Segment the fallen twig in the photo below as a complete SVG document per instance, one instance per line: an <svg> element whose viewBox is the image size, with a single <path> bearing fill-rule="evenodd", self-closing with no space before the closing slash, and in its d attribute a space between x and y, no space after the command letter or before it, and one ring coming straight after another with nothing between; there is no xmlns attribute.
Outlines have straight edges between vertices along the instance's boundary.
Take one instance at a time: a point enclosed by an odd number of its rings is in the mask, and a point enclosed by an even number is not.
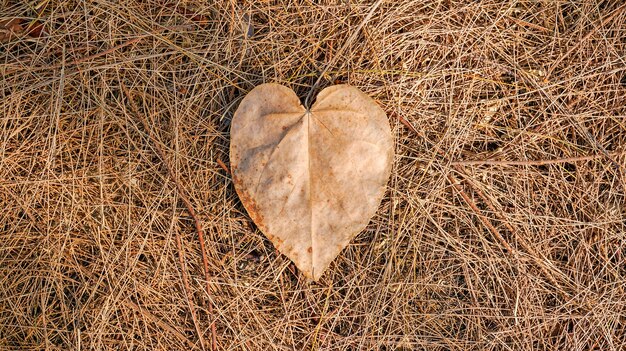
<svg viewBox="0 0 626 351"><path fill-rule="evenodd" d="M124 84L121 81L120 84L130 104L132 111L141 122L148 135L150 140L154 146L157 154L164 164L170 177L176 186L177 191L190 215L194 221L196 231L198 235L202 257L206 287L206 292L209 298L208 309L210 315L209 318L213 317L213 303L210 298L211 294L210 282L208 270L208 261L206 255L204 233L201 224L189 199L186 194L185 190L178 180L174 171L166 158L163 150L152 133L149 123L139 111L130 93ZM212 341L210 345L210 350L215 350L217 343L215 322L211 320L211 327ZM179 254L180 265L184 267L184 262L182 256L182 246L180 237L177 232L177 242ZM192 316L202 344L204 345L204 340L200 329L194 317L195 313L192 307ZM185 270L183 269L183 280L185 285L188 286ZM187 286L188 295L191 294Z"/></svg>
<svg viewBox="0 0 626 351"><path fill-rule="evenodd" d="M197 345L187 338L184 334L168 323L150 312L150 311L127 298L120 300L120 303L129 308L141 314L143 317L152 322L160 328L168 332L193 349L197 349ZM110 294L112 288L107 284L98 284L98 281L91 271L82 266L78 266L80 273L84 275L100 288L106 289Z"/></svg>
<svg viewBox="0 0 626 351"><path fill-rule="evenodd" d="M6 75L12 74L19 71L28 69L31 72L54 69L75 65L104 56L130 45L138 42L154 34L168 30L187 29L191 27L191 25L180 25L176 26L171 26L160 28L154 33L150 33L129 40L95 54L84 56L69 62L63 62L52 65L50 65L32 68L27 66L9 69L2 73Z"/></svg>
<svg viewBox="0 0 626 351"><path fill-rule="evenodd" d="M519 25L521 26L530 28L538 30L545 32L549 32L549 29L546 28L542 26L516 18L511 16L507 16L507 18Z"/></svg>
<svg viewBox="0 0 626 351"><path fill-rule="evenodd" d="M469 160L455 161L451 162L451 166L466 165L464 166L475 165L494 165L517 166L536 166L565 163L570 163L593 160L606 156L602 154L600 155L594 155L574 157L546 160L524 160L520 161L494 160ZM626 154L626 151L616 153L612 153L611 156L618 156Z"/></svg>
<svg viewBox="0 0 626 351"><path fill-rule="evenodd" d="M535 251L524 239L524 238L518 235L517 231L511 224L506 221L502 212L495 208L494 204L492 202L478 187L474 185L470 177L465 174L464 170L460 165L454 168L464 177L467 184L471 187L487 206L500 220L504 225L514 236L516 240L529 255L530 257L550 282L556 287L557 287L559 292L563 291L560 285L549 270L545 266L539 258L539 256Z"/></svg>
<svg viewBox="0 0 626 351"><path fill-rule="evenodd" d="M483 215L480 210L471 198L466 194L461 185L454 176L450 173L448 173L447 178L465 201L470 207L483 224L487 227L492 234L509 253L517 257L517 254L510 245L493 225L486 216Z"/></svg>
<svg viewBox="0 0 626 351"><path fill-rule="evenodd" d="M225 164L224 162L219 159L218 158L217 163L220 167L221 168L228 174L230 174L230 170L229 169Z"/></svg>
<svg viewBox="0 0 626 351"><path fill-rule="evenodd" d="M462 176L465 178L467 184L473 189L492 212L494 212L524 249L548 280L561 291L560 285L551 273L545 266L538 257L537 253L533 250L531 246L520 237L514 227L505 220L503 215L499 212L483 193L479 188L475 186L467 175L463 166L475 161L458 161L451 163L452 167ZM459 194L483 224L502 246L519 262L519 251L513 248L486 216L484 216L476 204L467 194L458 180L450 173L446 176ZM400 121L409 129L418 135L423 137L410 123L397 114ZM438 150L438 155L445 156L441 150Z"/></svg>
<svg viewBox="0 0 626 351"><path fill-rule="evenodd" d="M547 73L547 77L550 77L555 67L566 58L574 51L578 49L582 43L586 42L589 38L601 28L603 27L611 21L618 15L626 8L626 4L623 4L615 10L602 21L599 26L595 27L591 30L580 40L568 50L565 54L561 56L555 61L552 64L549 68Z"/></svg>

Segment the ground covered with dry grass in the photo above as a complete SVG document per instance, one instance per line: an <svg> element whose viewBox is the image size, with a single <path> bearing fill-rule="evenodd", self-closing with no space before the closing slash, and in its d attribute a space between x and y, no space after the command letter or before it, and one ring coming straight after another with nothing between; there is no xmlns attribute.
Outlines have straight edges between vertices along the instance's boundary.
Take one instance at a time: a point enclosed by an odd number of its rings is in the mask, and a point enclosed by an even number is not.
<svg viewBox="0 0 626 351"><path fill-rule="evenodd" d="M0 9L0 350L301 350L620 350L626 345L626 6L620 1L559 0L461 1L203 1L3 1ZM291 87L304 99L319 78L315 91L338 82L355 85L377 100L388 115L396 143L396 157L387 195L372 222L336 259L319 283L308 282L255 227L236 196L228 170L229 122L243 95L262 82L277 82ZM199 235L190 207L204 236L205 268Z"/></svg>

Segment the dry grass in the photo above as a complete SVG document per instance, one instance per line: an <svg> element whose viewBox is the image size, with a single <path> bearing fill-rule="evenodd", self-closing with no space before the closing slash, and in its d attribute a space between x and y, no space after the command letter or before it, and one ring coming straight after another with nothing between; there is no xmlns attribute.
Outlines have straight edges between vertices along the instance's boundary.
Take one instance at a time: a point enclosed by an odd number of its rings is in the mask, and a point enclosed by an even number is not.
<svg viewBox="0 0 626 351"><path fill-rule="evenodd" d="M49 0L30 2L0 0L0 22L17 17L45 26L41 37L24 32L6 36L0 50L0 350L187 350L212 348L212 323L218 350L623 350L626 344L626 10L620 1L561 0L483 1L384 1L372 12L373 1L276 1L63 1ZM396 163L387 196L368 228L336 259L319 284L309 283L257 230L237 198L229 175L219 163L228 164L229 121L242 96L257 84L273 81L293 87L303 99L324 70L318 89L339 81L358 86L379 101L388 114L396 139ZM205 232L209 292L206 283L197 232L183 198L187 196ZM134 110L122 86L133 96ZM490 162L465 164L463 160Z"/></svg>

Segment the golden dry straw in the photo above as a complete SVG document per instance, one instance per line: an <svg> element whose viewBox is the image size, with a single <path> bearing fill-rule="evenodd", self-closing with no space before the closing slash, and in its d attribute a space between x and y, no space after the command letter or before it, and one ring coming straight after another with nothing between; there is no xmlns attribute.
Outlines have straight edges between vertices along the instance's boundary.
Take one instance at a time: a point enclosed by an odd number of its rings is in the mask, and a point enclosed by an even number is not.
<svg viewBox="0 0 626 351"><path fill-rule="evenodd" d="M619 1L420 0L308 1L301 0L225 1L28 1L0 0L0 350L373 350L620 350L626 345L626 169L626 42L626 7ZM237 195L229 168L230 122L243 97L257 85L275 81L312 100L325 87L340 84L355 86L377 102L389 119L396 152L387 191L374 217L331 264L317 283L310 282L256 227ZM201 250L197 227L202 229L206 250Z"/></svg>

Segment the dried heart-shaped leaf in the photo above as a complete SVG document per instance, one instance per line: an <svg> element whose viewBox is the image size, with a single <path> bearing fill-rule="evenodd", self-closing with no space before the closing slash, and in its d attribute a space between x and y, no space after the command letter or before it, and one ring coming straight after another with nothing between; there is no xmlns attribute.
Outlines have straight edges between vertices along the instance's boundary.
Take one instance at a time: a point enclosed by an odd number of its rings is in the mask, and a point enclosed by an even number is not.
<svg viewBox="0 0 626 351"><path fill-rule="evenodd" d="M306 111L292 90L279 84L264 84L255 88L243 99L232 120L230 154L232 172L236 190L246 209L261 231L270 239L280 252L288 256L307 277L317 281L331 262L358 232L363 230L376 211L384 194L390 173L393 155L393 141L388 121L384 112L373 100L358 89L347 85L331 86L321 91L311 109Z"/></svg>

